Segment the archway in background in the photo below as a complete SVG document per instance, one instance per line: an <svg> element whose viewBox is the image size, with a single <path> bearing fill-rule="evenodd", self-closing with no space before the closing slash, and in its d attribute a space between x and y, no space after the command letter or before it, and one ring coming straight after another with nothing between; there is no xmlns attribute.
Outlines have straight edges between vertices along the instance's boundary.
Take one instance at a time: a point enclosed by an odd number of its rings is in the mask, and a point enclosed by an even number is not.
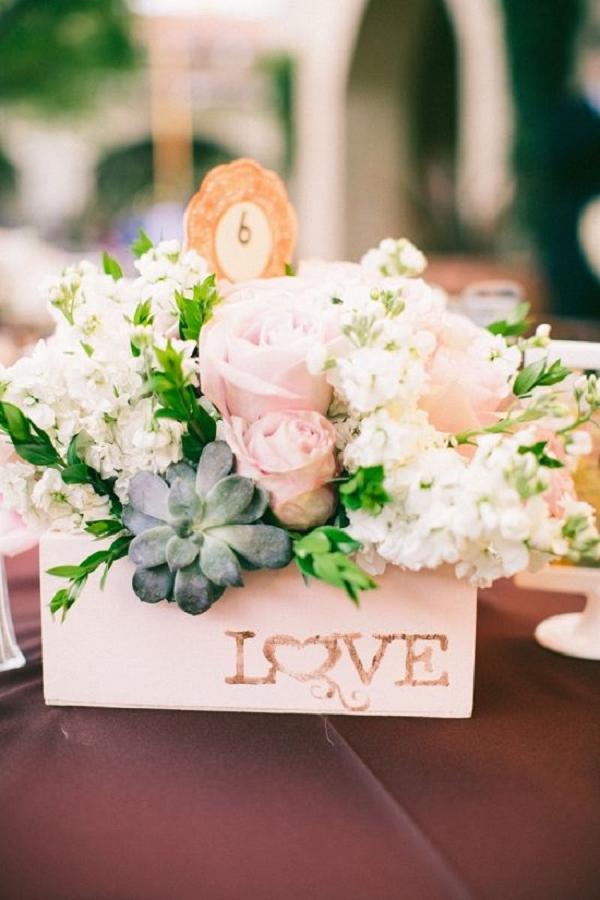
<svg viewBox="0 0 600 900"><path fill-rule="evenodd" d="M406 233L428 248L444 251L475 250L489 242L508 195L511 122L500 0L366 0L359 18L347 71L345 189L346 252L353 259L383 235Z"/></svg>
<svg viewBox="0 0 600 900"><path fill-rule="evenodd" d="M455 169L456 59L452 28L441 0L372 0L367 5L358 33L348 76L347 101L347 178L346 183L347 239L350 256L354 258L384 235L409 234L417 241L429 247L435 228L429 218L426 196L436 179L430 164L431 155L438 158L438 182L452 183Z"/></svg>

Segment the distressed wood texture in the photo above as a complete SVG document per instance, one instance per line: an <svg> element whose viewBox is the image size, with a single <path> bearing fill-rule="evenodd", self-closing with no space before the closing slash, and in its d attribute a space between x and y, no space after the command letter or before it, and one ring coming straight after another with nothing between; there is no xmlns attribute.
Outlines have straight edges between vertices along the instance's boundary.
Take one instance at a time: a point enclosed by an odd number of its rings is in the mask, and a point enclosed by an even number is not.
<svg viewBox="0 0 600 900"><path fill-rule="evenodd" d="M415 574L391 568L381 577L379 590L364 593L359 610L342 593L314 581L307 588L294 566L278 572L246 573L246 588L228 590L209 612L194 618L165 602L152 606L140 602L131 590L132 565L125 559L115 565L102 592L97 577L91 578L64 623L50 615L48 604L60 580L41 574L42 621L45 695L47 704L344 714L469 717L472 707L477 592L445 570ZM92 542L87 537L49 534L41 542L41 572L55 565L77 563L91 551Z"/></svg>

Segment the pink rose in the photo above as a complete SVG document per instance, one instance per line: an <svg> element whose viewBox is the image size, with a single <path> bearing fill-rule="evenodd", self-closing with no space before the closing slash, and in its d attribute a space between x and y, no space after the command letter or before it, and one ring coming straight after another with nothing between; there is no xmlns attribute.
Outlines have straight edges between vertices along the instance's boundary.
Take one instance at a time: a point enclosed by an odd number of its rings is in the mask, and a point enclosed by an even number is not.
<svg viewBox="0 0 600 900"><path fill-rule="evenodd" d="M284 410L312 410L325 413L330 403L331 389L323 374L310 374L306 361L309 350L316 342L327 341L335 334L335 316L317 316L300 294L287 292L268 285L264 291L251 283L251 287L239 291L217 309L214 317L202 330L200 341L200 373L202 390L224 417L239 416L251 422L270 412ZM236 296L248 298L236 300Z"/></svg>
<svg viewBox="0 0 600 900"><path fill-rule="evenodd" d="M502 348L502 354L495 344L497 339L462 316L451 314L443 314L436 324L430 326L437 339L437 347L427 363L427 370L430 378L429 389L420 402L420 406L428 413L430 421L438 430L453 433L476 429L492 423L496 418L495 414L509 394L511 379L519 363L519 352L514 348Z"/></svg>
<svg viewBox="0 0 600 900"><path fill-rule="evenodd" d="M547 504L551 515L559 517L563 516L566 500L577 500L576 487L571 473L567 467L567 457L563 441L557 436L555 432L548 428L535 427L535 441L547 441L546 449L563 463L563 468L552 468L544 470L549 482L549 488L544 492L543 497Z"/></svg>
<svg viewBox="0 0 600 900"><path fill-rule="evenodd" d="M306 529L325 522L335 509L334 491L326 485L336 474L335 449L335 431L331 423L317 412L286 410L269 413L249 425L236 416L224 424L225 438L234 452L239 474L252 479L269 492L273 511L283 524L293 528Z"/></svg>

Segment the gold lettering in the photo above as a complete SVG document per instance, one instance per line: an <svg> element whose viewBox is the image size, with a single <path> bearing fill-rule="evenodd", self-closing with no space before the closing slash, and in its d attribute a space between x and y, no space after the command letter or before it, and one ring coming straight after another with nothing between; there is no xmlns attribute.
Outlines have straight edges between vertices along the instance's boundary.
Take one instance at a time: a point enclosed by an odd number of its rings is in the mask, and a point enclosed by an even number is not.
<svg viewBox="0 0 600 900"><path fill-rule="evenodd" d="M373 638L379 640L379 646L372 659L371 664L367 671L364 666L354 643L355 639L362 637L360 633L354 634L343 634L339 635L347 648L353 664L363 685L370 685L380 666L388 646L397 639L401 639L405 637L403 634L373 634Z"/></svg>
<svg viewBox="0 0 600 900"><path fill-rule="evenodd" d="M234 676L224 678L227 684L248 684L255 685L274 684L276 677L276 666L272 665L265 677L246 677L244 667L244 645L246 640L256 637L256 633L252 631L244 631L238 632L230 631L226 631L225 634L234 638L236 642L236 671Z"/></svg>
<svg viewBox="0 0 600 900"><path fill-rule="evenodd" d="M449 686L448 671L443 671L437 679L419 679L415 677L415 665L419 663L423 665L425 672L433 675L434 669L432 660L433 650L432 642L438 642L441 651L446 652L448 645L448 639L446 634L406 634L402 636L406 642L406 673L404 679L394 682L398 686ZM420 653L416 652L415 645L416 641L425 641L429 643Z"/></svg>
<svg viewBox="0 0 600 900"><path fill-rule="evenodd" d="M289 635L273 635L265 641L263 651L265 658L271 663L273 676L276 670L299 681L307 681L323 678L329 670L335 666L339 659L341 654L337 641L337 635L322 637L318 634L303 641ZM320 665L311 671L305 672L294 670L284 666L277 658L277 647L299 650L316 645L325 648L326 654Z"/></svg>

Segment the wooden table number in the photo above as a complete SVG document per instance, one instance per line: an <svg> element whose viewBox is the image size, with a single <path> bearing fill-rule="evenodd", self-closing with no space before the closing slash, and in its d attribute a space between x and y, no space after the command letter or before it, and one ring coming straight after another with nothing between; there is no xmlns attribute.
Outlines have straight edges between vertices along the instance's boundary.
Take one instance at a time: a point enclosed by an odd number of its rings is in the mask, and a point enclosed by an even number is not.
<svg viewBox="0 0 600 900"><path fill-rule="evenodd" d="M211 263L218 277L237 282L284 275L293 255L297 230L296 216L282 181L274 172L266 170L253 160L240 159L228 164L218 166L207 174L199 190L192 198L186 210L185 221L186 246L195 249Z"/></svg>

